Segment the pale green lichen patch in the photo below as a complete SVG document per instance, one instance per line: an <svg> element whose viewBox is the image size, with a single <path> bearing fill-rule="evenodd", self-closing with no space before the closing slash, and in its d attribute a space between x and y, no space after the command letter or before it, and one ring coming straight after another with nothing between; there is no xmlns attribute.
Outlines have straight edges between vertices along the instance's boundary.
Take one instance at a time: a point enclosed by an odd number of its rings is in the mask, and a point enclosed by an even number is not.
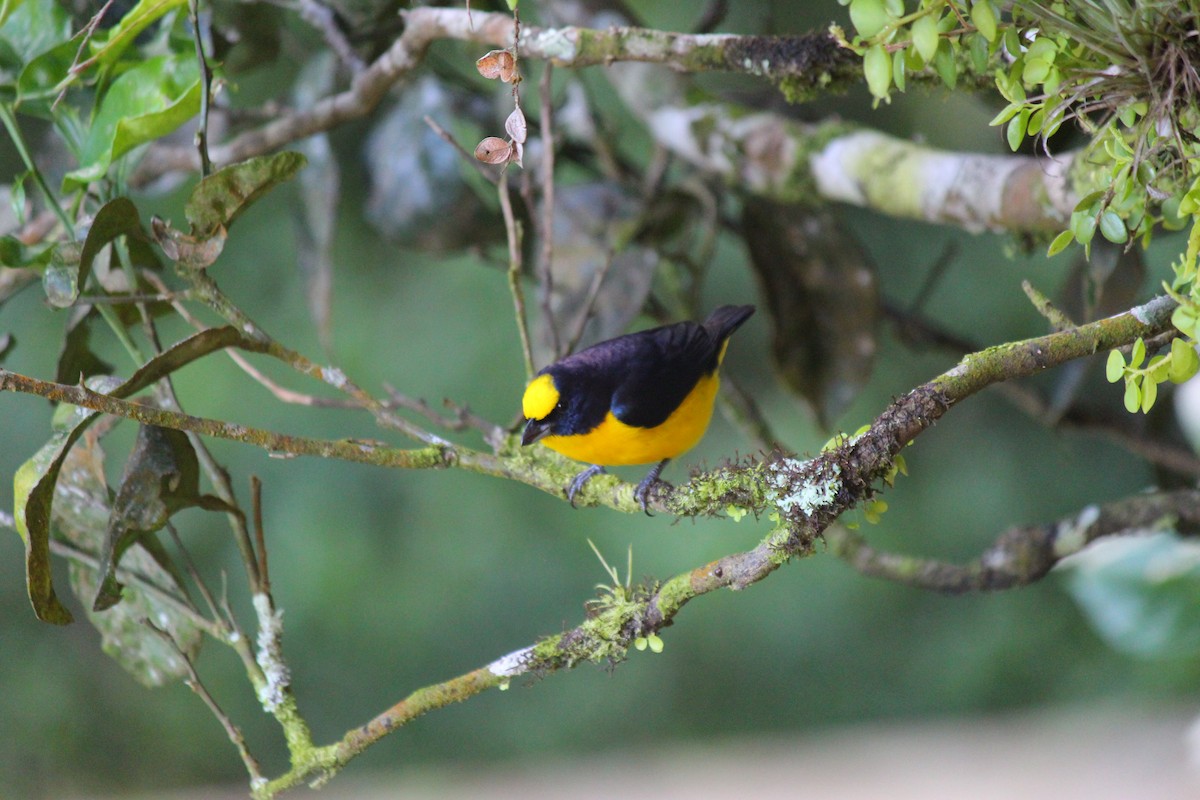
<svg viewBox="0 0 1200 800"><path fill-rule="evenodd" d="M784 458L771 463L768 468L767 481L773 503L784 516L792 516L798 512L806 516L833 502L842 486L840 478L841 468L836 464L829 464L829 476L822 479L818 476L808 480L798 480L805 468L811 463L792 458Z"/></svg>

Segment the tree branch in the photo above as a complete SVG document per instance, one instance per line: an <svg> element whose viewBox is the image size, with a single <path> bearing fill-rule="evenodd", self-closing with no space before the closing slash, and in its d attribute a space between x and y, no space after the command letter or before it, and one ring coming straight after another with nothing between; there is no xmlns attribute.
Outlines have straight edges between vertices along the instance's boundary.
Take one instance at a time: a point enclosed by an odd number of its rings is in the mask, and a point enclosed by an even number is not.
<svg viewBox="0 0 1200 800"><path fill-rule="evenodd" d="M826 530L826 539L832 552L863 574L919 588L954 594L976 591L996 591L1027 585L1041 579L1060 561L1101 537L1135 533L1177 523L1200 526L1200 490L1187 490L1138 495L1101 506L1091 505L1074 515L1051 523L1009 529L977 559L963 566L910 556L883 552L870 547L860 533L839 527Z"/></svg>
<svg viewBox="0 0 1200 800"><path fill-rule="evenodd" d="M961 226L968 230L1060 231L1078 199L1090 187L1074 184L1072 152L1054 161L1022 156L998 156L940 151L841 121L806 125L776 114L751 114L728 104L687 105L663 80L626 80L624 99L640 114L658 143L689 162L753 193L787 202L821 199L869 207L890 215ZM553 65L574 68L631 61L664 66L682 72L725 71L749 73L784 82L786 90L805 96L862 81L859 59L823 32L787 37L765 37L724 34L683 34L635 28L525 27L522 36L521 57L549 60ZM427 48L436 40L449 39L497 47L512 46L512 18L506 14L426 7L406 11L406 30L387 52L355 77L350 87L305 109L294 110L211 149L212 160L222 165L262 154L369 114L395 83L420 66ZM172 170L197 170L199 161L193 148L155 147L143 161L133 182L140 183Z"/></svg>

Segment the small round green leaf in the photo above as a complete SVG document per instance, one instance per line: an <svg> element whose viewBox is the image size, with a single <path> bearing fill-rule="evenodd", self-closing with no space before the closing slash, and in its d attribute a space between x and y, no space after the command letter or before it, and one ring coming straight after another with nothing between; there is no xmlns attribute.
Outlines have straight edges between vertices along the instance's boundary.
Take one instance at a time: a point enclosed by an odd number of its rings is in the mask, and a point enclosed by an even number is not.
<svg viewBox="0 0 1200 800"><path fill-rule="evenodd" d="M972 5L970 16L972 21L976 28L989 42L994 41L997 35L997 21L995 12L989 0L979 0Z"/></svg>
<svg viewBox="0 0 1200 800"><path fill-rule="evenodd" d="M1011 150L1015 152L1019 147L1024 138L1030 114L1029 108L1023 108L1016 117L1009 121L1006 131L1006 139Z"/></svg>
<svg viewBox="0 0 1200 800"><path fill-rule="evenodd" d="M1157 396L1157 384L1153 379L1148 379L1143 382L1141 409L1143 413L1148 413L1153 406Z"/></svg>
<svg viewBox="0 0 1200 800"><path fill-rule="evenodd" d="M904 50L897 50L893 55L893 65L892 72L893 82L896 88L901 92L906 91L906 59Z"/></svg>
<svg viewBox="0 0 1200 800"><path fill-rule="evenodd" d="M1168 377L1174 384L1183 383L1195 375L1200 365L1200 359L1193 345L1183 338L1177 338L1172 341L1170 365Z"/></svg>
<svg viewBox="0 0 1200 800"><path fill-rule="evenodd" d="M1167 380L1171 363L1166 356L1160 354L1152 357L1147 367L1150 380L1156 383L1161 383Z"/></svg>
<svg viewBox="0 0 1200 800"><path fill-rule="evenodd" d="M1146 355L1146 348L1144 340L1139 337L1133 345L1130 358L1130 366L1136 369L1141 367Z"/></svg>
<svg viewBox="0 0 1200 800"><path fill-rule="evenodd" d="M1077 241L1081 244L1085 245L1089 244L1094 235L1097 222L1096 216L1090 213L1077 211L1072 214L1070 229L1074 234Z"/></svg>
<svg viewBox="0 0 1200 800"><path fill-rule="evenodd" d="M1126 381L1126 386L1124 396L1124 403L1126 410L1130 413L1135 413L1139 410L1141 403L1141 393L1137 384L1134 380L1131 379Z"/></svg>
<svg viewBox="0 0 1200 800"><path fill-rule="evenodd" d="M925 62L930 62L936 54L938 47L937 14L929 14L918 19L912 24L911 31L913 44L916 50Z"/></svg>
<svg viewBox="0 0 1200 800"><path fill-rule="evenodd" d="M1125 362L1123 357L1119 350L1113 349L1109 354L1106 364L1106 378L1111 383L1115 383L1121 379L1124 373L1125 366Z"/></svg>
<svg viewBox="0 0 1200 800"><path fill-rule="evenodd" d="M873 37L881 31L890 21L883 0L851 0L849 11L851 21L859 35L866 39Z"/></svg>
<svg viewBox="0 0 1200 800"><path fill-rule="evenodd" d="M1115 211L1107 210L1100 216L1099 223L1099 229L1104 238L1113 243L1118 244L1125 243L1128 239L1128 232L1122 219Z"/></svg>
<svg viewBox="0 0 1200 800"><path fill-rule="evenodd" d="M892 81L892 59L883 45L874 45L865 53L863 65L864 73L871 95L877 99L884 99L888 97Z"/></svg>

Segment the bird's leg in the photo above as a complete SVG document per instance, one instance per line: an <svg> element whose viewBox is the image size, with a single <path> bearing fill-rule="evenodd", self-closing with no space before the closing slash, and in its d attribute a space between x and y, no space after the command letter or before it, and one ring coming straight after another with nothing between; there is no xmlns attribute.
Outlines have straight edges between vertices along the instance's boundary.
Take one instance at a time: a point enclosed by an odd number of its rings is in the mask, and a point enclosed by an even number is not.
<svg viewBox="0 0 1200 800"><path fill-rule="evenodd" d="M605 472L604 466L593 464L575 476L567 490L567 497L572 507L575 508L575 496L594 475Z"/></svg>
<svg viewBox="0 0 1200 800"><path fill-rule="evenodd" d="M647 505L647 496L652 486L659 481L659 476L670 459L664 459L653 467L637 486L634 493L634 499L638 501L642 509L648 516L652 516L648 510Z"/></svg>

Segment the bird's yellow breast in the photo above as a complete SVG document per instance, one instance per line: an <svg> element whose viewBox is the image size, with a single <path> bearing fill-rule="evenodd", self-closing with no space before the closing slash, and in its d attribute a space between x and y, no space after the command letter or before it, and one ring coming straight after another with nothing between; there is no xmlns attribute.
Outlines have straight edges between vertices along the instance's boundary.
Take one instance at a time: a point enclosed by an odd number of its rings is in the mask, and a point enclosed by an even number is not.
<svg viewBox="0 0 1200 800"><path fill-rule="evenodd" d="M714 401L719 385L719 375L715 372L702 377L676 410L660 425L650 428L632 426L619 421L610 410L602 422L588 433L565 436L546 435L541 442L552 449L568 457L582 462L607 466L633 465L651 463L675 457L692 448L703 436L711 420Z"/></svg>

